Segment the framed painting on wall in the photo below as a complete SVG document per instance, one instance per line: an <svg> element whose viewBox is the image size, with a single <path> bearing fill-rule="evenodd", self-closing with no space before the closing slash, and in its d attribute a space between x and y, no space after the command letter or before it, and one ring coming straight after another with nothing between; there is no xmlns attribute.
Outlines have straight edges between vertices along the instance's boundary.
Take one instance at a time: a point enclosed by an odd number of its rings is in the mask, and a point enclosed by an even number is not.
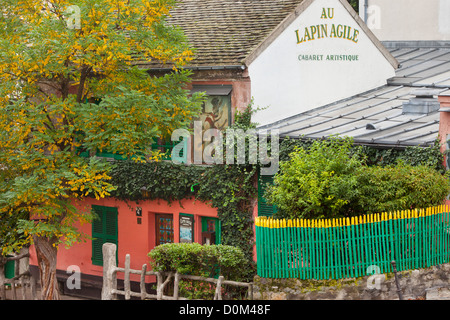
<svg viewBox="0 0 450 320"><path fill-rule="evenodd" d="M208 86L194 86L193 92L206 92L206 100L202 106L202 111L199 118L193 120L196 121L201 121L202 125L202 137L204 137L207 130L212 129L217 129L224 132L232 123L231 100L231 85L217 86ZM213 141L195 141L194 146L194 152L201 152L203 155L203 149Z"/></svg>
<svg viewBox="0 0 450 320"><path fill-rule="evenodd" d="M192 215L186 214L180 214L179 219L180 238L179 242L182 243L192 243L194 240L194 218Z"/></svg>

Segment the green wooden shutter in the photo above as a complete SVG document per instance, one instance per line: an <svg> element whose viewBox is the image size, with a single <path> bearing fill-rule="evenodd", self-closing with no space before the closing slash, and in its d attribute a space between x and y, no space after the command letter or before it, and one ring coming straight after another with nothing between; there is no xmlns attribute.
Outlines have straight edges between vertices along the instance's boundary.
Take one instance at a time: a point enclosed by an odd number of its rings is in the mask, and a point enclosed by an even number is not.
<svg viewBox="0 0 450 320"><path fill-rule="evenodd" d="M102 266L103 262L102 247L104 243L113 243L118 245L118 213L117 208L113 207L108 207L93 205L92 208L98 216L98 219L95 219L92 224L92 264Z"/></svg>
<svg viewBox="0 0 450 320"><path fill-rule="evenodd" d="M262 175L261 174L258 178L258 216L271 216L278 211L275 205L270 205L264 197L265 187L268 184L272 185L273 183L274 176Z"/></svg>

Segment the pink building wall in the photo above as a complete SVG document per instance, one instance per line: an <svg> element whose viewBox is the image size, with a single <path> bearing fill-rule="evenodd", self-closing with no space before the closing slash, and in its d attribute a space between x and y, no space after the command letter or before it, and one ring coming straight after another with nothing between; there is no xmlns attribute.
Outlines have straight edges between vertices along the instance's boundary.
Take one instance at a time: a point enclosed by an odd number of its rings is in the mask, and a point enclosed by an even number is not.
<svg viewBox="0 0 450 320"><path fill-rule="evenodd" d="M80 205L80 209L84 209L89 208L93 205L112 207L118 207L118 267L124 267L125 254L130 254L131 258L131 268L140 270L143 264L147 264L150 270L149 259L147 255L155 246L156 241L155 226L155 214L172 214L174 223L174 242L179 242L179 217L180 213L192 214L194 217L194 242L201 242L201 234L202 230L201 217L217 217L217 209L213 208L209 205L202 202L191 199L182 200L181 202L175 201L169 204L164 200L149 200L136 202L132 201L123 201L111 198L97 200L88 198ZM74 265L79 267L82 274L85 274L102 277L103 273L103 267L92 264L91 260L92 254L92 243L89 238L85 241L74 245L67 249L62 245L58 248L57 265L57 269L66 271L69 266ZM78 225L79 230L89 236L93 235L91 223L83 225ZM34 248L30 248L31 255L30 260L30 265L37 265ZM136 208L137 206L142 208L141 224L137 223ZM131 281L139 281L139 275L132 275ZM122 278L120 272L118 278Z"/></svg>

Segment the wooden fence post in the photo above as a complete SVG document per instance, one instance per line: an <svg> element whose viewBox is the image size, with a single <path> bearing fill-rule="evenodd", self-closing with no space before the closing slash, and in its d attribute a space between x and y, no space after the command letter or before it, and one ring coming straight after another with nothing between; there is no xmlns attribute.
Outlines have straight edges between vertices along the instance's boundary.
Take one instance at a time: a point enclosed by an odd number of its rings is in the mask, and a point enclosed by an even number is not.
<svg viewBox="0 0 450 320"><path fill-rule="evenodd" d="M0 256L0 299L2 300L6 300L5 281L5 272L6 258Z"/></svg>
<svg viewBox="0 0 450 320"><path fill-rule="evenodd" d="M125 300L129 300L131 298L130 279L130 254L126 254L125 261L124 283L125 299Z"/></svg>
<svg viewBox="0 0 450 320"><path fill-rule="evenodd" d="M117 288L117 284L116 267L116 245L112 243L106 243L102 245L103 261L103 284L101 298L103 300L116 300L116 294L112 293L112 290Z"/></svg>
<svg viewBox="0 0 450 320"><path fill-rule="evenodd" d="M248 298L249 300L253 300L253 284L251 283L249 283L248 288Z"/></svg>
<svg viewBox="0 0 450 320"><path fill-rule="evenodd" d="M174 273L172 272L167 272L169 273L163 272L158 272L156 273L157 279L157 300L163 300L164 298L164 290L166 286L174 275ZM164 277L167 273L167 276L165 280L164 281Z"/></svg>
<svg viewBox="0 0 450 320"><path fill-rule="evenodd" d="M145 275L147 270L147 266L145 263L142 267L141 275L140 280L140 286L141 296L141 300L143 300L145 299L147 294L145 286Z"/></svg>
<svg viewBox="0 0 450 320"><path fill-rule="evenodd" d="M214 300L222 300L222 296L221 292L222 282L224 281L224 277L223 276L219 276L216 287L214 298Z"/></svg>
<svg viewBox="0 0 450 320"><path fill-rule="evenodd" d="M179 287L180 275L177 270L176 274L175 272L174 283L174 292L173 296L175 300L178 300L179 298Z"/></svg>
<svg viewBox="0 0 450 320"><path fill-rule="evenodd" d="M38 298L36 290L36 281L34 277L33 277L30 272L29 276L30 282L30 287L31 295L33 299L34 300L38 300Z"/></svg>

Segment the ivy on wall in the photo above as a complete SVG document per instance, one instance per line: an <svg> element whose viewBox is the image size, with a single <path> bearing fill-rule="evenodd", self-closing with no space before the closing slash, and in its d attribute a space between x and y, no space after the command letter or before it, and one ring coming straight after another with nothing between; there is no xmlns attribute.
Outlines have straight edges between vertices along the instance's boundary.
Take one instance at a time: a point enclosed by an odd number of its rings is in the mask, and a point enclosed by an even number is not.
<svg viewBox="0 0 450 320"><path fill-rule="evenodd" d="M428 147L414 146L409 146L405 148L384 148L361 145L354 145L351 152L353 153L357 153L365 157L368 165L382 165L380 166L394 165L400 160L407 164L414 166L423 165L429 166L442 173L446 170L443 162L444 160L444 156L440 149L440 142L437 138L433 145ZM285 161L289 160L289 155L297 147L308 149L314 140L310 139L293 139L285 138L280 145L280 161Z"/></svg>
<svg viewBox="0 0 450 320"><path fill-rule="evenodd" d="M195 195L191 190L192 186L200 182L202 176L208 168L201 166L188 166L176 164L166 161L142 163L131 161L121 161L116 163L111 173L112 180L111 183L117 188L110 195L121 200L125 200L136 201L148 199L160 199L165 200L170 203L174 201L189 198Z"/></svg>

